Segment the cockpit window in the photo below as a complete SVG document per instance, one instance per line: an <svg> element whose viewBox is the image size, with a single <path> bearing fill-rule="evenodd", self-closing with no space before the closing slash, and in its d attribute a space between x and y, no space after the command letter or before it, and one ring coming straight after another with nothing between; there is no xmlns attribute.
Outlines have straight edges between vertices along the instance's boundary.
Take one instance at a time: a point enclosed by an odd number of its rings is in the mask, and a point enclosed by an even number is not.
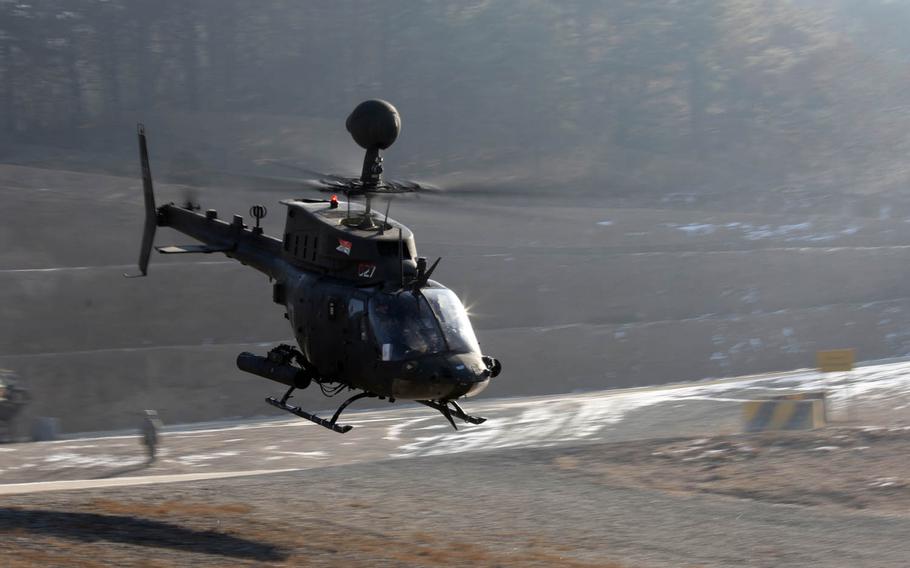
<svg viewBox="0 0 910 568"><path fill-rule="evenodd" d="M418 296L408 292L397 294L377 294L370 300L369 309L370 324L381 348L382 359L388 361L400 360L448 351L458 353L481 352L464 307L454 293L444 288L425 288Z"/></svg>
<svg viewBox="0 0 910 568"><path fill-rule="evenodd" d="M441 328L450 350L459 353L480 352L480 348L465 309L459 299L451 290L444 288L428 288L423 290L423 294L431 305L438 319Z"/></svg>
<svg viewBox="0 0 910 568"><path fill-rule="evenodd" d="M448 349L432 310L422 296L415 296L410 293L394 294L377 294L370 300L369 311L370 323L377 340L381 347L382 360L390 361L401 360L417 356L443 352Z"/></svg>

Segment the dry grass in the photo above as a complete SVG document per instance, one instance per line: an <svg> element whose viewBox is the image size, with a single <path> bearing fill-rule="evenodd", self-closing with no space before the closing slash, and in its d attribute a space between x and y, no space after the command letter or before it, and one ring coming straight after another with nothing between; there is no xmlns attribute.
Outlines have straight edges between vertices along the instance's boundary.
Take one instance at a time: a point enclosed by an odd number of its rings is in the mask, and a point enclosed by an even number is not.
<svg viewBox="0 0 910 568"><path fill-rule="evenodd" d="M362 552L368 553L377 558L384 558L417 566L449 566L453 565L482 566L562 566L572 568L592 567L619 568L620 564L605 562L590 563L574 559L570 556L553 553L554 547L540 542L529 542L523 549L512 552L501 552L476 543L432 539L417 546L408 542L399 542L392 546L386 541L378 541L362 547Z"/></svg>
<svg viewBox="0 0 910 568"><path fill-rule="evenodd" d="M71 566L75 568L101 568L109 566L101 561L85 558L83 554L78 554L75 546L65 547L69 550L54 545L52 552L41 550L17 549L14 554L0 554L3 565L9 568L15 568L26 567L33 568L37 566L47 567L56 566Z"/></svg>
<svg viewBox="0 0 910 568"><path fill-rule="evenodd" d="M116 565L123 566L134 566L138 568L167 568L175 564L140 557L134 553L131 557L118 562L112 562L106 558L103 552L96 549L86 549L85 545L62 542L42 543L41 549L22 547L8 547L9 543L0 548L0 564L5 568L28 568L43 567L80 568L109 568Z"/></svg>
<svg viewBox="0 0 910 568"><path fill-rule="evenodd" d="M149 503L137 501L120 501L97 499L90 502L88 509L96 512L141 517L157 517L178 516L201 517L221 517L227 515L249 514L253 507L238 503L220 503L216 504L170 500L156 503Z"/></svg>
<svg viewBox="0 0 910 568"><path fill-rule="evenodd" d="M584 561L573 557L574 549L564 544L537 537L507 533L456 534L414 529L413 523L394 521L378 526L374 522L367 527L326 520L329 511L314 509L314 515L293 520L275 520L266 513L238 503L205 503L190 501L145 502L137 500L90 499L74 508L81 512L139 519L156 518L201 535L211 535L213 518L218 518L217 533L236 536L261 546L283 551L287 559L268 559L264 564L276 566L328 566L369 567L378 566L429 567L453 566L518 567L621 568L618 563L607 561ZM14 568L37 566L61 566L81 568L128 565L155 568L193 564L223 566L261 564L253 559L217 552L175 548L172 543L158 540L172 537L150 533L135 534L135 538L107 540L102 534L97 541L84 542L55 533L32 533L26 528L6 530L0 542L0 566ZM358 511L369 509L367 502L351 501L345 505Z"/></svg>
<svg viewBox="0 0 910 568"><path fill-rule="evenodd" d="M772 502L813 506L828 506L905 514L910 507L910 430L902 428L831 428L807 432L769 433L668 441L662 440L612 444L577 450L553 458L552 464L558 469L595 477L608 485L646 487L671 492L714 494Z"/></svg>
<svg viewBox="0 0 910 568"><path fill-rule="evenodd" d="M621 568L620 564L608 561L588 562L575 559L565 549L566 555L553 551L566 548L533 538L508 551L484 543L453 539L421 532L400 532L380 534L369 534L357 533L355 528L356 538L345 540L343 545L314 545L312 539L322 538L320 531L304 531L297 534L297 539L292 542L302 548L305 556L315 552L343 555L347 558L354 558L368 566L378 563L391 563L398 566L433 567L440 566L487 566L491 567L558 566L570 568ZM267 532L260 538L270 538ZM271 538L276 538L273 532Z"/></svg>

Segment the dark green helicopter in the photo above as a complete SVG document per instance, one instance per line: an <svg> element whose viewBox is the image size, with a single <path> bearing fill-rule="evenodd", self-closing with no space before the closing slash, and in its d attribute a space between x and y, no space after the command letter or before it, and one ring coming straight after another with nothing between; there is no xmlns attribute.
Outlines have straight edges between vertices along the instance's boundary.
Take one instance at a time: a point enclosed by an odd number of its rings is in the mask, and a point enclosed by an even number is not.
<svg viewBox="0 0 910 568"><path fill-rule="evenodd" d="M479 425L486 419L466 414L455 399L478 394L501 370L500 361L482 354L464 306L451 290L430 279L440 259L427 268L426 258L418 257L413 233L402 224L372 211L371 200L375 195L411 192L421 189L419 183L383 181L381 152L395 142L401 129L398 111L387 101L368 100L357 106L346 121L347 130L366 153L360 178L333 177L323 181L325 188L347 195L345 204L336 199L290 199L280 202L288 208L283 239L264 234L258 222L267 212L260 204L250 208L257 225L249 228L238 214L229 223L219 219L216 210L201 212L196 204L165 204L156 209L144 126L138 128L146 216L139 261L140 276L146 276L156 227L172 227L204 244L156 247L162 254L219 252L267 275L273 283L273 302L284 306L299 347L281 344L262 356L244 352L237 357L238 368L289 386L282 398L266 397L269 404L342 434L353 427L337 424L342 411L354 401L367 397L414 400L439 411L455 427L454 418ZM343 402L329 420L287 403L294 390L308 387L315 382L328 397L346 389L360 391ZM356 196L364 197L364 205L350 202Z"/></svg>

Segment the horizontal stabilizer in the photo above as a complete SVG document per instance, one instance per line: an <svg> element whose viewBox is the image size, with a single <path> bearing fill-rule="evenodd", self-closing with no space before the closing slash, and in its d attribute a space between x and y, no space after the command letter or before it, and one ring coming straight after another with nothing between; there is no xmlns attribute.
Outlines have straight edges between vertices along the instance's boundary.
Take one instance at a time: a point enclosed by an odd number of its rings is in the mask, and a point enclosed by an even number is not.
<svg viewBox="0 0 910 568"><path fill-rule="evenodd" d="M231 251L233 247L218 247L201 244L200 245L193 244L189 245L176 245L159 247L155 247L158 252L165 254L207 253L226 252Z"/></svg>

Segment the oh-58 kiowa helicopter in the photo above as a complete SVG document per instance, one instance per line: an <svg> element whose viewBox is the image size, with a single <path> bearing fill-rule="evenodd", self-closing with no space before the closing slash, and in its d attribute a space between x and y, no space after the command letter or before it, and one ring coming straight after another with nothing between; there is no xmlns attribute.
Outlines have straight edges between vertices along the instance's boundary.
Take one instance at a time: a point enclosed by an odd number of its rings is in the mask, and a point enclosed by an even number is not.
<svg viewBox="0 0 910 568"><path fill-rule="evenodd" d="M166 204L156 208L144 126L138 128L146 218L139 261L140 276L146 276L156 227L172 227L204 244L156 247L162 254L219 252L267 275L273 283L273 301L285 307L299 347L281 344L262 356L244 352L236 358L239 369L289 386L282 398L266 397L269 404L342 434L353 427L337 423L342 411L355 400L366 397L414 400L441 412L454 428L455 418L478 425L486 419L466 414L455 399L479 393L502 369L498 360L482 354L464 306L451 290L430 279L440 259L427 268L426 258L417 257L414 234L403 225L372 210L371 199L376 195L417 191L420 184L383 181L381 152L395 142L401 127L397 110L386 101L370 100L358 105L346 121L347 130L366 152L360 178L349 179L335 176L324 185L348 198L341 204L334 194L331 199L290 199L280 202L287 207L286 228L281 239L264 234L258 222L266 213L261 205L250 208L257 226L249 228L238 214L229 223L219 219L216 210L198 211L196 204ZM329 420L287 403L295 389L305 388L315 382L328 397L346 389L359 392L343 402ZM364 197L364 205L350 203L353 197Z"/></svg>

